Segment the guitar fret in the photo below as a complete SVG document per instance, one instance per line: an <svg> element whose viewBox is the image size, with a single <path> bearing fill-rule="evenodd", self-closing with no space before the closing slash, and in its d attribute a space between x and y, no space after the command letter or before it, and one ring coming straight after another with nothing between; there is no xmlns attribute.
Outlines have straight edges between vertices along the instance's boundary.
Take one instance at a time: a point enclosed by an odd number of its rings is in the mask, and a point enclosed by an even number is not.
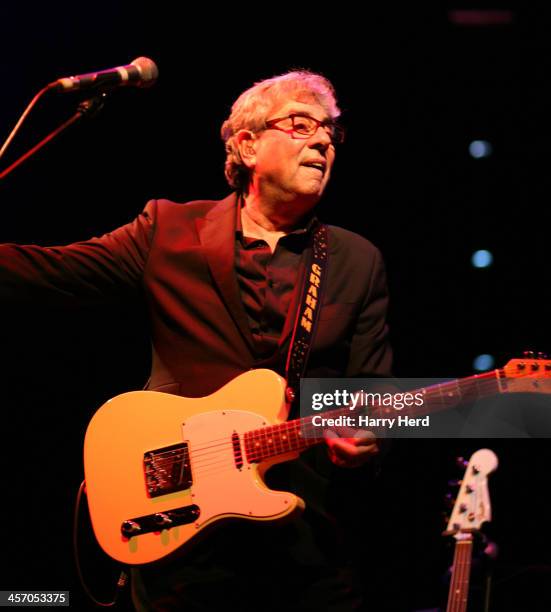
<svg viewBox="0 0 551 612"><path fill-rule="evenodd" d="M290 444L290 448L291 452L296 450L296 424L294 421L289 423L288 428L289 440Z"/></svg>
<svg viewBox="0 0 551 612"><path fill-rule="evenodd" d="M253 461L259 461L261 457L261 443L259 433L257 429L256 431L254 431L252 435L253 449Z"/></svg>
<svg viewBox="0 0 551 612"><path fill-rule="evenodd" d="M271 432L273 426L268 426L263 428L264 435L263 442L263 458L268 458L272 454L271 450L273 447L273 438Z"/></svg>
<svg viewBox="0 0 551 612"><path fill-rule="evenodd" d="M289 437L289 422L284 422L281 426L281 430L282 448L284 452L289 452L291 449L291 443Z"/></svg>
<svg viewBox="0 0 551 612"><path fill-rule="evenodd" d="M258 456L259 460L263 460L264 459L265 445L266 437L264 428L257 430L258 450Z"/></svg>
<svg viewBox="0 0 551 612"><path fill-rule="evenodd" d="M299 450L301 440L300 435L301 437L300 422L298 421L294 421L292 426L292 430L291 430L294 437L293 440L293 450Z"/></svg>
<svg viewBox="0 0 551 612"><path fill-rule="evenodd" d="M472 553L472 538L467 540L457 541L456 544L452 569L452 576L449 593L447 611L465 612L467 608L468 594Z"/></svg>
<svg viewBox="0 0 551 612"><path fill-rule="evenodd" d="M272 428L272 438L273 442L272 442L275 453L277 455L281 454L282 450L281 448L280 437L280 426L275 424Z"/></svg>
<svg viewBox="0 0 551 612"><path fill-rule="evenodd" d="M268 425L246 433L244 438L247 457L250 462L260 462L275 456L285 454L289 452L300 452L324 439L319 429L312 424L312 417L305 417L278 424ZM423 394L424 402L422 406L412 406L403 412L411 416L423 415L455 406L466 401L472 401L482 397L503 391L503 386L500 380L500 371L496 370L460 380L458 379L416 390ZM388 407L377 405L361 406L363 414L370 410L375 414L389 411ZM344 407L325 413L329 417L336 417L348 414L348 408Z"/></svg>

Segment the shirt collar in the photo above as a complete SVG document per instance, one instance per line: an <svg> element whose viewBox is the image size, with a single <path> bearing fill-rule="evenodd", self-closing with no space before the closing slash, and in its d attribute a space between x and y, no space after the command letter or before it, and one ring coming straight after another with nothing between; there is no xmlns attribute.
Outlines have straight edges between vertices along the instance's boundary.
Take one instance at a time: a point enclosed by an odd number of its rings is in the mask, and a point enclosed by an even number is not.
<svg viewBox="0 0 551 612"><path fill-rule="evenodd" d="M292 231L287 233L286 236L294 235L292 236L310 235L312 232L320 223L317 217L313 213L306 217L300 225L300 227L298 227ZM236 208L236 236L239 237L243 236L243 232L241 214L241 209L244 204L243 198L239 196Z"/></svg>

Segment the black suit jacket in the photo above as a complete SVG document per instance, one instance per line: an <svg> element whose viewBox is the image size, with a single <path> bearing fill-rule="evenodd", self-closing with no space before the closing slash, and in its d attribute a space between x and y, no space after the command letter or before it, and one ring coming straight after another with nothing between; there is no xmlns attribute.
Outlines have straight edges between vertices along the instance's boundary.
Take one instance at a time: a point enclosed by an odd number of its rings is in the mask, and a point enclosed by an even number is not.
<svg viewBox="0 0 551 612"><path fill-rule="evenodd" d="M134 221L102 237L62 247L0 245L0 296L12 299L99 300L129 292L133 297L139 292L145 296L151 319L153 357L150 389L194 397L211 393L239 374L259 365L255 358L253 342L239 291L234 265L237 196L233 194L221 201L200 201L178 204L165 200L152 200ZM317 334L312 348L307 375L313 377L390 375L391 354L385 321L387 297L384 269L380 253L371 243L358 235L337 227L329 226L329 253L327 281ZM282 360L288 349L298 299L296 295L292 301L280 341Z"/></svg>
<svg viewBox="0 0 551 612"><path fill-rule="evenodd" d="M182 205L163 200L151 201L134 221L99 238L62 247L0 245L0 299L30 301L80 301L103 300L125 294L137 299L140 294L146 299L151 317L153 355L150 388L192 397L209 394L239 374L258 365L235 273L235 232L238 198L233 194L220 202L198 201ZM336 530L328 514L343 515L342 524L352 525L350 509L363 510L363 488L369 485L364 470L341 470L330 463L323 447L310 448L299 460L282 464L269 471L271 486L292 490L308 502L304 517L274 532L257 530L255 525L241 524L223 529L187 558L187 565L179 564L171 569L154 567L133 573L136 593L146 584L149 595L136 595L137 599L162 598L194 577L200 570L208 576L213 566L236 570L250 566L263 567L261 553L269 553L291 568L327 563L323 559L338 556L330 534ZM317 333L306 374L313 377L389 375L391 358L385 321L387 296L384 268L379 251L368 241L354 233L330 225L327 280ZM288 350L297 303L297 296L291 303L280 341L281 364Z"/></svg>

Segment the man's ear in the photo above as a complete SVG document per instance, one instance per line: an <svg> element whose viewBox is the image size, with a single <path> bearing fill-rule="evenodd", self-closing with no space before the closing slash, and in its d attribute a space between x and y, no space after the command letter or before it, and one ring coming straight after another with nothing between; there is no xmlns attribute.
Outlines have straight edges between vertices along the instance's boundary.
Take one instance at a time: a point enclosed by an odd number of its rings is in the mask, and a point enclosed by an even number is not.
<svg viewBox="0 0 551 612"><path fill-rule="evenodd" d="M237 144L240 155L243 162L249 169L253 169L256 164L256 146L257 140L256 136L252 131L242 129L236 135Z"/></svg>

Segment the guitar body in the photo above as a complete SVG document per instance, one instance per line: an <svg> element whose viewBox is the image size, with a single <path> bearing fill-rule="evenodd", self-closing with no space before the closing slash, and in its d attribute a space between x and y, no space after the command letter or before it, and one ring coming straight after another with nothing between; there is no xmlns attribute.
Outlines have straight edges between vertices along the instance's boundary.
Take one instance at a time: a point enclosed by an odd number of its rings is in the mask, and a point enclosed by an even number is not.
<svg viewBox="0 0 551 612"><path fill-rule="evenodd" d="M303 501L292 493L269 490L264 483L263 474L270 465L296 457L296 453L281 454L269 461L249 462L242 442L244 433L285 421L287 414L285 399L285 381L271 370L254 370L241 375L210 396L194 399L150 391L131 392L118 396L104 404L93 417L87 430L84 447L84 461L87 496L93 528L98 542L108 555L124 564L137 565L155 561L172 553L215 523L235 518L265 521L282 519L303 508Z"/></svg>

